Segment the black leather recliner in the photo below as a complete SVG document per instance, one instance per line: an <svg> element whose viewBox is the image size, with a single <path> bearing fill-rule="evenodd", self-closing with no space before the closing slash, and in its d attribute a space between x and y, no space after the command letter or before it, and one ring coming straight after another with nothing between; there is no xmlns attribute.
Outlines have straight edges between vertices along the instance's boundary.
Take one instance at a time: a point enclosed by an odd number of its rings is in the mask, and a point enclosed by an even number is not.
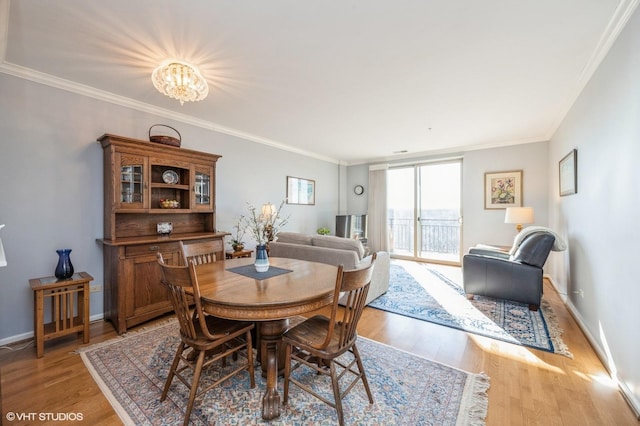
<svg viewBox="0 0 640 426"><path fill-rule="evenodd" d="M475 295L511 300L527 304L530 310L537 310L541 302L543 290L543 266L554 244L555 236L551 233L542 231L530 234L523 240L517 250L511 256L507 253L472 248L463 258L463 284L467 297L471 298Z"/></svg>

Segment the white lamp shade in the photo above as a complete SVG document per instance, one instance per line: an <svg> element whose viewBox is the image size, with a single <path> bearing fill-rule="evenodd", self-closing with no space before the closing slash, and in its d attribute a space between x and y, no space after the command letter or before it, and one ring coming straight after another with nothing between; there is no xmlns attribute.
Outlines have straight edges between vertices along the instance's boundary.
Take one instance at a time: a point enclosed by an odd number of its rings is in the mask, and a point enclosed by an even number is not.
<svg viewBox="0 0 640 426"><path fill-rule="evenodd" d="M274 205L270 203L267 203L262 206L262 215L265 217L270 218L274 216L277 212L275 205Z"/></svg>
<svg viewBox="0 0 640 426"><path fill-rule="evenodd" d="M504 223L511 224L528 224L534 222L534 215L533 208L529 207L510 207L506 209L506 210Z"/></svg>

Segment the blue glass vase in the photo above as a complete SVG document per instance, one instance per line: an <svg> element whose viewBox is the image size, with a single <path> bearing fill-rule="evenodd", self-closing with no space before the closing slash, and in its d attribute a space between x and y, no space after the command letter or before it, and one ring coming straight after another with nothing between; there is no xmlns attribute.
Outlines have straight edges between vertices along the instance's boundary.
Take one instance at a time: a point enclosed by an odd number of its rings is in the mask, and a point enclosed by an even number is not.
<svg viewBox="0 0 640 426"><path fill-rule="evenodd" d="M257 273L264 272L268 271L270 265L267 252L267 245L258 245L256 248L256 257L254 265Z"/></svg>
<svg viewBox="0 0 640 426"><path fill-rule="evenodd" d="M60 249L56 251L59 257L58 263L55 270L55 277L59 279L67 279L71 277L74 273L74 269L72 264L70 258L71 249Z"/></svg>

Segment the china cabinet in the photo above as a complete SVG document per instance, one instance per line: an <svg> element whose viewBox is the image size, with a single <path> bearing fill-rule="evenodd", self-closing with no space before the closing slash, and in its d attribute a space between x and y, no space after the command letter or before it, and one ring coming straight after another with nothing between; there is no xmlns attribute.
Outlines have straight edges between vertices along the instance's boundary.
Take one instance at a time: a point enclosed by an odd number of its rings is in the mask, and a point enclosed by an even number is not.
<svg viewBox="0 0 640 426"><path fill-rule="evenodd" d="M104 165L104 238L100 240L104 248L104 317L113 323L119 334L131 327L161 315L172 310L167 293L160 283L160 271L155 254L161 253L167 264L182 264L179 246L179 240L192 242L213 240L219 248L216 257L224 259L224 237L227 233L217 232L215 224L215 169L218 155L108 134L98 137L103 149Z"/></svg>

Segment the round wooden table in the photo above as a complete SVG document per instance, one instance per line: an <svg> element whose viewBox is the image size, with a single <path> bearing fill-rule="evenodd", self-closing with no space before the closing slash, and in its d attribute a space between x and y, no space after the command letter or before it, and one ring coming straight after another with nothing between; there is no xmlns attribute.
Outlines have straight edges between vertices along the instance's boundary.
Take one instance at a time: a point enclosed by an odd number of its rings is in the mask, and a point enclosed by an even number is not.
<svg viewBox="0 0 640 426"><path fill-rule="evenodd" d="M196 271L200 287L203 310L212 315L223 318L257 322L260 339L260 352L262 369L267 378L266 390L263 399L262 418L269 421L280 416L280 397L277 390L278 360L279 345L283 334L289 327L289 319L294 316L316 310L332 303L338 267L334 266L294 259L278 258L270 258L270 266L291 270L291 272L265 279L252 278L227 270L235 267L253 264L254 259L240 258L196 266Z"/></svg>

